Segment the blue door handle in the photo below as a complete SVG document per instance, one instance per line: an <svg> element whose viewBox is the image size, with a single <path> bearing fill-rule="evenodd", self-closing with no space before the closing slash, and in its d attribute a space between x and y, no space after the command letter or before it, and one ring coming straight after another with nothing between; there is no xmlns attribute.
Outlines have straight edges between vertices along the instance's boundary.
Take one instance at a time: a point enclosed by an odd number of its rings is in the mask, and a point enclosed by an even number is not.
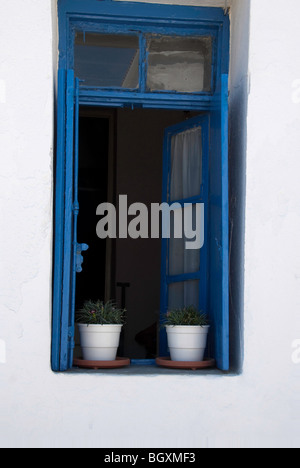
<svg viewBox="0 0 300 468"><path fill-rule="evenodd" d="M76 272L78 273L82 272L82 264L84 259L82 255L81 255L83 251L87 251L89 248L90 247L86 244L78 244L77 242L76 257Z"/></svg>

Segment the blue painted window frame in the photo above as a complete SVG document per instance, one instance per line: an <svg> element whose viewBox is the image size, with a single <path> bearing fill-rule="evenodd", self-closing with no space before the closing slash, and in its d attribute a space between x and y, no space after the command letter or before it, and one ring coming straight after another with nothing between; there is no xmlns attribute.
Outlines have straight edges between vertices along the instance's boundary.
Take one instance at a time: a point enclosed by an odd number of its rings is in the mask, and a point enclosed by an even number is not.
<svg viewBox="0 0 300 468"><path fill-rule="evenodd" d="M177 6L123 2L91 0L58 0L59 32L59 69L74 69L74 43L76 31L100 33L139 35L141 58L140 62L141 80L141 87L140 91L124 89L80 87L79 97L80 105L112 107L172 108L188 110L206 110L212 107L216 97L215 93L222 74L228 74L229 64L229 16L225 15L223 9L217 8ZM212 89L210 93L175 93L171 91L151 92L145 92L146 86L146 75L145 71L146 55L145 34L179 35L184 37L207 36L213 36L213 42Z"/></svg>
<svg viewBox="0 0 300 468"><path fill-rule="evenodd" d="M221 8L193 7L135 3L104 0L58 0L59 38L59 69L72 71L74 63L74 35L76 30L85 31L117 33L139 33L141 45L146 33L158 33L166 35L175 35L190 36L211 34L214 38L213 88L211 93L181 93L165 92L147 93L116 89L79 88L76 105L85 105L101 107L135 107L197 111L207 111L210 116L210 137L214 136L217 142L210 145L210 151L215 153L216 162L221 168L221 178L217 179L223 193L209 194L209 201L218 205L221 211L220 228L217 233L213 232L214 239L210 239L210 250L218 251L221 262L220 271L213 275L215 280L221 283L216 306L215 323L216 336L220 337L220 347L217 338L214 344L218 368L225 370L229 370L228 336L229 332L228 313L222 316L224 310L228 312L228 211L228 141L228 106L228 81L229 59L229 17ZM66 347L65 341L69 340L72 344L74 329L72 314L68 325L68 338L61 335L60 318L54 310L53 317L52 366L53 371L64 371L72 366L72 349L67 349L67 357L59 358L62 348ZM54 291L54 309L61 311L64 288L59 286L61 278L68 275L63 269L62 241L66 241L66 231L60 236L57 230L55 237ZM65 178L65 161L59 159L57 167L56 190L56 203L58 207L62 204L67 188ZM58 135L61 140L65 138L66 110L63 106L62 100L58 95ZM63 217L56 206L56 215L58 222L64 223ZM68 284L72 284L72 273ZM70 243L74 242L70 233ZM142 83L142 91L146 86ZM210 176L210 184L214 182Z"/></svg>

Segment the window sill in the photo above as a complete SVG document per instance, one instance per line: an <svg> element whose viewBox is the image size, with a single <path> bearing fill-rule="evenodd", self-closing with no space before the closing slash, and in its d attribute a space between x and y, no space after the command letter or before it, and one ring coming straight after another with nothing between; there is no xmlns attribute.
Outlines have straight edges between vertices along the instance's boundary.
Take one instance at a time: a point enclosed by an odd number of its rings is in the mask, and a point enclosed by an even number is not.
<svg viewBox="0 0 300 468"><path fill-rule="evenodd" d="M129 377L127 376L147 377L170 376L188 376L194 378L206 376L216 376L220 377L227 376L231 376L236 375L231 372L224 372L217 369L207 369L192 371L194 370L178 370L163 368L155 366L143 366L135 365L124 368L118 369L97 369L99 370L78 368L74 367L65 373L74 375L81 374L96 374L102 376L121 376Z"/></svg>

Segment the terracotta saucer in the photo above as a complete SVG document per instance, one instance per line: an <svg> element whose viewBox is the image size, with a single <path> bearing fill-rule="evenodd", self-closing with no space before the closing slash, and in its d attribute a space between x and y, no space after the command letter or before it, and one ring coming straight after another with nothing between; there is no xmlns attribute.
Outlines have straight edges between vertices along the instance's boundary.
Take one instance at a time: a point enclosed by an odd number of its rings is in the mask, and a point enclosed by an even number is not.
<svg viewBox="0 0 300 468"><path fill-rule="evenodd" d="M118 368L125 367L130 365L130 359L126 358L119 358L119 357L114 361L91 361L80 359L74 359L73 364L74 366L82 368L98 370L99 369L113 369Z"/></svg>
<svg viewBox="0 0 300 468"><path fill-rule="evenodd" d="M185 362L173 361L168 357L160 357L156 359L156 364L159 366L176 369L188 369L195 370L208 368L216 366L215 365L215 360L213 359L208 359L208 358L203 361L195 362Z"/></svg>

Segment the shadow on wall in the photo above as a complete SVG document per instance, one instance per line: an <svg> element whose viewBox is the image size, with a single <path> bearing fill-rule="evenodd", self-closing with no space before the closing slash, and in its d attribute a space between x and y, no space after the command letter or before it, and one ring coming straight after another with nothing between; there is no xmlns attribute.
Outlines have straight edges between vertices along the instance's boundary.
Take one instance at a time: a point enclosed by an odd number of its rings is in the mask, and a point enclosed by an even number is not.
<svg viewBox="0 0 300 468"><path fill-rule="evenodd" d="M231 75L229 104L230 108L229 113L229 186L230 220L229 230L230 234L230 358L232 371L239 373L243 371L244 351L244 250L245 228L245 204L246 180L247 125L248 95L249 84L248 73L249 49L250 15L250 0L233 0L231 11Z"/></svg>

